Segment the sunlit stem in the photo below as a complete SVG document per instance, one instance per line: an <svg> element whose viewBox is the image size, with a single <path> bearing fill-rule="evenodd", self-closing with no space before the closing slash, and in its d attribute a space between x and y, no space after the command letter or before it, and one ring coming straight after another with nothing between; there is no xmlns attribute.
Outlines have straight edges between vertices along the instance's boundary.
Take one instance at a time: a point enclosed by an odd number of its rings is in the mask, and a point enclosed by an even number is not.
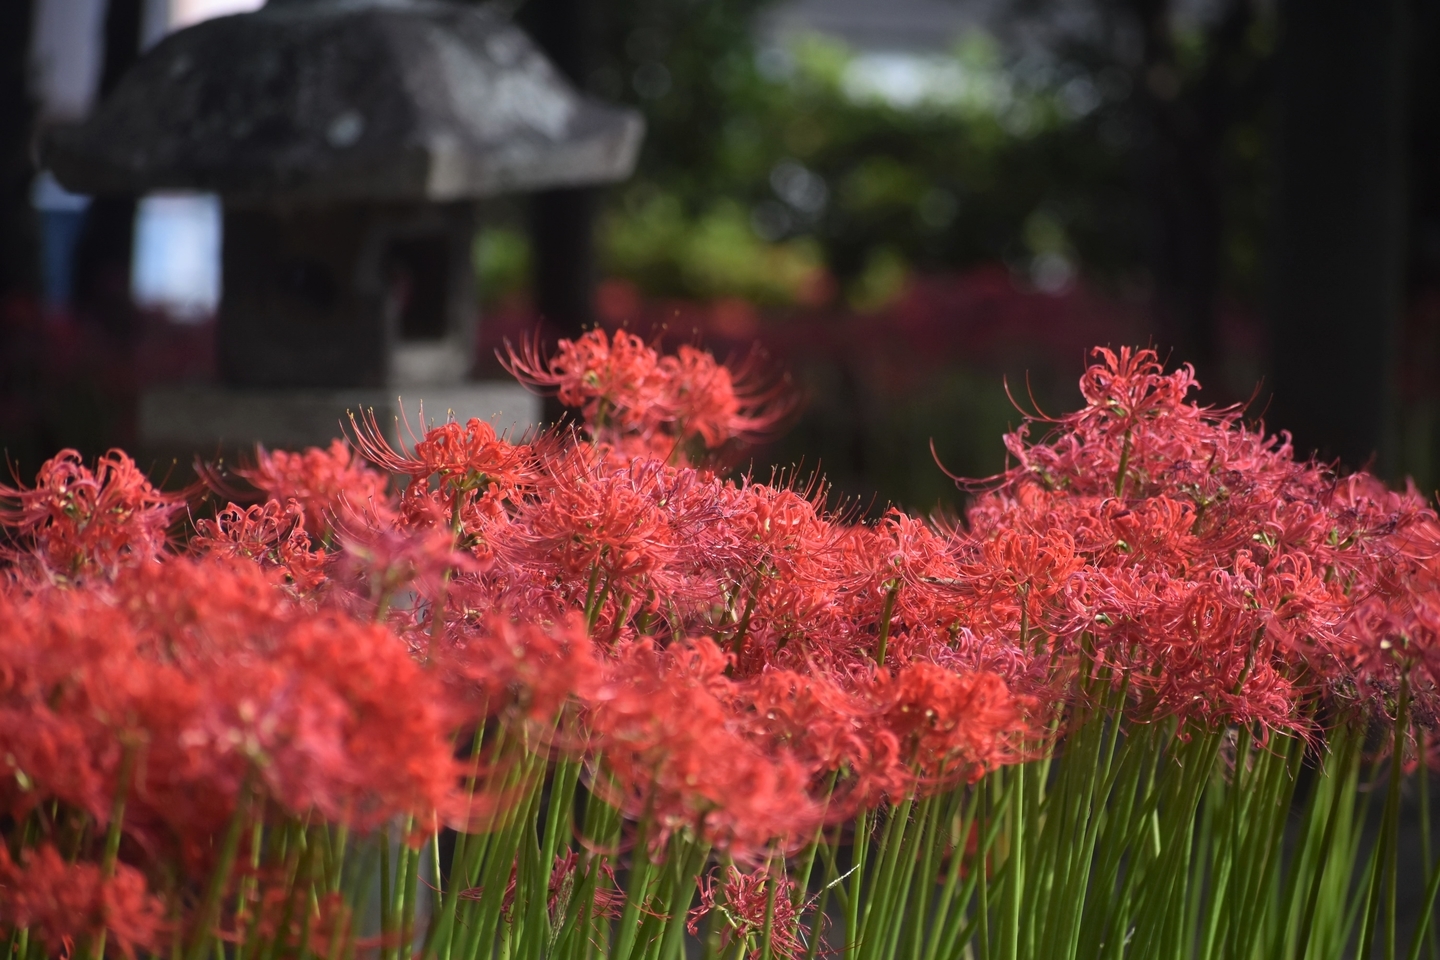
<svg viewBox="0 0 1440 960"><path fill-rule="evenodd" d="M234 866L250 800L251 775L248 771L237 794L235 809L221 843L219 856L209 878L191 942L186 952L186 960L202 960L205 954L211 930L217 920L222 898Z"/></svg>
<svg viewBox="0 0 1440 960"><path fill-rule="evenodd" d="M101 864L101 876L106 882L114 876L119 846L122 834L126 802L136 759L137 747L132 744L126 746L122 755L115 796L113 800ZM103 959L107 931L103 927L95 937L92 946L92 956L97 960Z"/></svg>
<svg viewBox="0 0 1440 960"><path fill-rule="evenodd" d="M394 927L392 888L392 875L390 849L390 837L388 828L382 828L378 834L380 873L380 891L381 957L388 956Z"/></svg>
<svg viewBox="0 0 1440 960"><path fill-rule="evenodd" d="M413 815L407 815L401 841L400 860L400 870L397 875L397 893L401 899L396 910L400 918L400 938L397 948L401 957L409 957L412 951L418 890L418 871L420 859L420 851L410 846L409 837L415 827Z"/></svg>
<svg viewBox="0 0 1440 960"><path fill-rule="evenodd" d="M868 811L862 809L856 819L852 844L852 881L846 893L845 916L846 923L845 946L847 953L852 952L857 948L860 934L861 908L860 898L865 871L865 862L870 840L870 825Z"/></svg>
<svg viewBox="0 0 1440 960"><path fill-rule="evenodd" d="M1429 790L1430 771L1428 767L1425 730L1418 722L1415 727L1417 758L1418 798L1421 812L1422 852L1427 888L1428 903L1433 903L1436 878L1440 876L1440 866L1433 859L1432 831L1431 827L1432 811ZM1422 907L1421 927L1417 931L1411 954L1411 960L1418 960L1419 945L1423 940L1428 942L1431 960L1440 959L1440 948L1437 943L1434 925L1430 923L1431 906L1426 905Z"/></svg>
<svg viewBox="0 0 1440 960"><path fill-rule="evenodd" d="M1404 751L1409 729L1408 711L1409 703L1408 675L1402 676L1400 698L1396 721L1391 774L1391 795L1387 797L1387 812L1390 816L1394 837L1391 841L1385 875L1386 885L1386 905L1385 954L1386 960L1394 960L1396 953L1396 927L1398 868L1398 829L1400 790L1400 783L1403 773Z"/></svg>
<svg viewBox="0 0 1440 960"><path fill-rule="evenodd" d="M731 643L732 652L737 661L742 654L752 615L756 605L763 576L763 573L757 575L747 595L745 605L736 627L736 631Z"/></svg>
<svg viewBox="0 0 1440 960"><path fill-rule="evenodd" d="M606 578L596 597L593 605L587 610L586 619L587 632L593 633L600 614L611 592L611 581Z"/></svg>
<svg viewBox="0 0 1440 960"><path fill-rule="evenodd" d="M1116 498L1123 498L1127 480L1128 466L1130 456L1132 433L1131 428L1127 428L1122 441L1122 445L1118 468L1114 486L1114 494Z"/></svg>
<svg viewBox="0 0 1440 960"><path fill-rule="evenodd" d="M348 826L342 823L338 826L336 834L334 855L331 866L331 872L328 882L329 891L334 894L339 892L348 842Z"/></svg>
<svg viewBox="0 0 1440 960"><path fill-rule="evenodd" d="M316 844L310 841L308 828L302 824L295 832L298 856L292 856L294 866L288 873L286 888L289 892L283 913L267 955L270 960L276 960L284 952L286 936L291 927L298 901L302 899L306 901L301 907L305 912L305 920L300 947L303 953L305 942L308 938L308 922L310 914L308 896L311 885L311 876Z"/></svg>
<svg viewBox="0 0 1440 960"><path fill-rule="evenodd" d="M793 897L793 905L798 912L804 902L815 859L821 845L825 843L825 820L828 815L830 804L839 775L839 769L831 772L825 794L825 799L821 809L820 824L817 828L814 839L804 853L801 867L796 876L796 885Z"/></svg>
<svg viewBox="0 0 1440 960"><path fill-rule="evenodd" d="M137 751L135 746L127 746L123 753L117 784L117 789L112 805L101 866L101 874L106 879L113 877L122 833L127 794L133 774Z"/></svg>
<svg viewBox="0 0 1440 960"><path fill-rule="evenodd" d="M440 587L432 608L431 629L431 640L432 644L439 640L443 634L449 585L454 573L453 568L447 564L442 573ZM464 490L457 486L452 496L451 519L452 549L458 548L463 527L463 516L462 511Z"/></svg>
<svg viewBox="0 0 1440 960"><path fill-rule="evenodd" d="M601 572L598 562L592 567L588 582L584 608L587 625L591 622L591 614L599 584Z"/></svg>
<svg viewBox="0 0 1440 960"><path fill-rule="evenodd" d="M632 592L625 596L620 611L615 623L615 635L618 636L620 632L628 621L633 603L634 596Z"/></svg>
<svg viewBox="0 0 1440 960"><path fill-rule="evenodd" d="M767 862L766 868L767 890L767 902L761 937L760 960L771 960L774 929L776 890L776 878L773 873L771 864Z"/></svg>
<svg viewBox="0 0 1440 960"><path fill-rule="evenodd" d="M892 580L887 591L881 612L875 658L877 665L883 666L885 662L892 618L900 584L899 580Z"/></svg>
<svg viewBox="0 0 1440 960"><path fill-rule="evenodd" d="M1395 960L1395 915L1397 834L1404 747L1408 720L1409 694L1408 676L1402 675L1397 708L1385 806L1373 861L1363 923L1359 939L1360 956L1372 956L1375 937L1381 924L1381 906L1385 902L1383 949L1386 960Z"/></svg>
<svg viewBox="0 0 1440 960"><path fill-rule="evenodd" d="M652 808L647 800L647 807L637 826L637 832L633 847L634 853L628 884L627 894L619 924L613 956L622 959L629 956L638 929L640 913L648 891L652 863L648 850L649 830Z"/></svg>

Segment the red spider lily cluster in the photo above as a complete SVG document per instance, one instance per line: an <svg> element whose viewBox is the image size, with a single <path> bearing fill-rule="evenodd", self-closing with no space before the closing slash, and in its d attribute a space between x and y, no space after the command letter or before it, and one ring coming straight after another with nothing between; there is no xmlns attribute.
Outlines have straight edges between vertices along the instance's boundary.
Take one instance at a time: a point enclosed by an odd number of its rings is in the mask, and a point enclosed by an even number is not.
<svg viewBox="0 0 1440 960"><path fill-rule="evenodd" d="M1034 418L1005 440L1016 465L977 485L964 523L935 524L894 509L869 523L827 509L824 489L725 477L717 454L771 430L790 410L778 391L691 348L664 357L632 336L594 331L545 358L533 347L509 357L514 373L582 411L583 430L510 439L479 420L435 425L411 446L392 444L373 420L357 419L354 440L296 454L263 451L233 479L206 473L220 508L180 530L189 492L162 494L117 450L90 469L68 451L44 465L34 486L0 486L0 520L8 531L0 623L0 928L33 952L203 950L208 938L269 945L272 954L355 950L336 839L301 841L321 825L359 837L400 829L410 858L443 826L463 837L447 882L484 917L487 890L510 889L496 918L524 913L514 889L532 875L552 948L585 889L585 922L655 921L615 890L614 855L661 859L680 842L699 844L696 915L723 919L722 944L789 958L807 949L797 927L804 893L770 866L857 814L974 782L996 769L1045 755L1071 715L1119 692L1128 718L1310 735L1319 716L1359 709L1434 717L1440 669L1440 522L1421 497L1295 458L1288 442L1226 411L1195 406L1189 369L1165 372L1150 351L1101 351L1081 382L1087 406L1059 419ZM554 767L638 830L574 841L484 876L455 876L470 836L499 836L540 809L535 785ZM410 934L398 920L373 942L392 950ZM704 866L713 855L726 865L723 883Z"/></svg>

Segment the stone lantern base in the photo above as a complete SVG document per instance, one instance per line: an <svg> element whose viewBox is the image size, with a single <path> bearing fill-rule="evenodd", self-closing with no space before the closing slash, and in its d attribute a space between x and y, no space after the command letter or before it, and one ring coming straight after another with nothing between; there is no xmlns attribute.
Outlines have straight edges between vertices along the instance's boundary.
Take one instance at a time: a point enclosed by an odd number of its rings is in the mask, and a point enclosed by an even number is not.
<svg viewBox="0 0 1440 960"><path fill-rule="evenodd" d="M540 424L541 400L516 383L476 382L426 387L259 390L207 385L156 387L145 392L140 399L138 429L141 446L152 456L174 457L187 465L194 456L215 457L251 454L256 444L283 450L324 444L351 431L349 414L370 410L389 440L411 446L427 426L446 421L452 414L460 423L473 417L489 421L498 431L516 438Z"/></svg>

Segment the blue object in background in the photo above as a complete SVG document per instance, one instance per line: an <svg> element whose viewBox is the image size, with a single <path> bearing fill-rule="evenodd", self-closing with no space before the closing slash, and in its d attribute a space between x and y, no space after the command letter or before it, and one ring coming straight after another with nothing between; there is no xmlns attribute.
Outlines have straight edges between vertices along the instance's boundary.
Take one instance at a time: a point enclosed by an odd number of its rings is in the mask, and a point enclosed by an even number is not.
<svg viewBox="0 0 1440 960"><path fill-rule="evenodd" d="M222 294L220 265L222 220L220 199L214 194L168 193L145 196L137 206L131 283L132 295L139 306L160 310L179 322L198 322L214 316Z"/></svg>
<svg viewBox="0 0 1440 960"><path fill-rule="evenodd" d="M41 268L44 305L49 311L63 311L70 305L73 295L73 271L75 250L90 202L90 197L72 193L64 189L49 171L41 171L32 185L32 204L39 214L41 233Z"/></svg>

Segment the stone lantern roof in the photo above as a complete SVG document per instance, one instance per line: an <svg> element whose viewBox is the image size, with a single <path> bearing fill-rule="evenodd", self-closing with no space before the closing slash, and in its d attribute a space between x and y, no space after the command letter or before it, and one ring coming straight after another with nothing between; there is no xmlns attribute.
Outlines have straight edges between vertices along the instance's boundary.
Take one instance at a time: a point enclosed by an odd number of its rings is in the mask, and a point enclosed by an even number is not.
<svg viewBox="0 0 1440 960"><path fill-rule="evenodd" d="M432 0L274 0L256 12L210 20L170 35L141 58L83 124L51 131L42 160L70 191L95 194L191 189L219 193L224 205L223 290L215 335L221 384L153 388L141 399L140 440L155 451L324 442L337 433L349 410L373 409L381 423L425 402L427 415L479 416L519 428L537 421L538 401L518 386L470 382L478 316L471 248L479 212L474 200L496 194L618 181L631 173L643 133L643 118L634 110L605 104L576 91L500 8Z"/></svg>
<svg viewBox="0 0 1440 960"><path fill-rule="evenodd" d="M575 91L503 12L490 6L463 6L438 0L273 0L259 11L209 20L165 38L139 62L84 124L52 131L43 160L67 188L80 193L137 193L168 188L220 192L228 203L452 201L518 191L617 181L630 174L644 131L638 112L601 103Z"/></svg>

